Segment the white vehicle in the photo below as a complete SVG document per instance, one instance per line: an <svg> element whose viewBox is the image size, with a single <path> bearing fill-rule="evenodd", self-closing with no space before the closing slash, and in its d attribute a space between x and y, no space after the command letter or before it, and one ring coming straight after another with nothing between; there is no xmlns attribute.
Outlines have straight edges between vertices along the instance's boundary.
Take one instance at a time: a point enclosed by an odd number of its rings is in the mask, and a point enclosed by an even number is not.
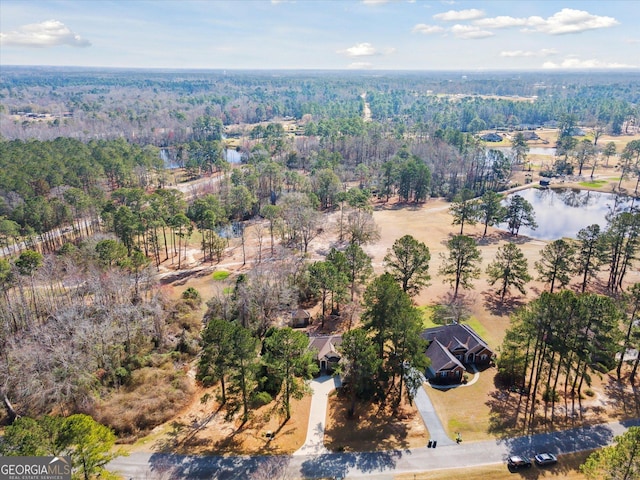
<svg viewBox="0 0 640 480"><path fill-rule="evenodd" d="M557 463L557 458L554 454L547 452L542 452L544 453L539 453L535 455L534 460L536 464L540 466L551 465Z"/></svg>

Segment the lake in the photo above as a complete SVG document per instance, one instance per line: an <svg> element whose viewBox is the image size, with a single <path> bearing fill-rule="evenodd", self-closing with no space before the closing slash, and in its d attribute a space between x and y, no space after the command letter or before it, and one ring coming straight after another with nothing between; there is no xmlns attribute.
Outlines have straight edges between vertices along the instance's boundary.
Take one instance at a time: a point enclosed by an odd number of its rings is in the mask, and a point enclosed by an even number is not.
<svg viewBox="0 0 640 480"><path fill-rule="evenodd" d="M565 188L559 189L545 189L529 188L515 193L526 199L533 207L538 228L534 230L523 226L518 234L542 240L554 240L565 237L576 238L577 234L581 229L593 224L599 224L603 230L607 225L606 215L615 208L618 211L627 210L633 205L634 199L628 197L624 198L613 194L576 189ZM496 226L500 229L507 230L506 223Z"/></svg>

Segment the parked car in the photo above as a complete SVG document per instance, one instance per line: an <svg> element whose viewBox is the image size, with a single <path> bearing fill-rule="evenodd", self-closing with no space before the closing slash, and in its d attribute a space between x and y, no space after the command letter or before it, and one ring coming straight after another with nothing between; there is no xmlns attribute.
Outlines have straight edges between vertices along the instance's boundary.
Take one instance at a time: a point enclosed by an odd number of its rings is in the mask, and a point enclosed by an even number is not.
<svg viewBox="0 0 640 480"><path fill-rule="evenodd" d="M554 454L547 452L543 452L535 455L534 460L537 465L542 466L551 465L557 463L557 458Z"/></svg>
<svg viewBox="0 0 640 480"><path fill-rule="evenodd" d="M510 471L513 471L527 468L531 468L532 464L529 459L519 455L515 455L508 457L507 462L508 467Z"/></svg>

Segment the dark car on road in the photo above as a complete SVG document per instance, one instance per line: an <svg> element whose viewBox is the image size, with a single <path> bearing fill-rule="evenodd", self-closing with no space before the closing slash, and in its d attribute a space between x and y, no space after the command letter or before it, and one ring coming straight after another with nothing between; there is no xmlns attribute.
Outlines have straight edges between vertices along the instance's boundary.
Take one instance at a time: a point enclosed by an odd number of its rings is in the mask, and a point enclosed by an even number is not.
<svg viewBox="0 0 640 480"><path fill-rule="evenodd" d="M531 468L532 464L529 459L519 455L515 455L508 457L507 462L508 467L510 471L513 471L523 469Z"/></svg>
<svg viewBox="0 0 640 480"><path fill-rule="evenodd" d="M542 452L544 453L539 453L534 456L534 460L537 465L540 466L552 465L557 463L557 458L554 454L547 452Z"/></svg>

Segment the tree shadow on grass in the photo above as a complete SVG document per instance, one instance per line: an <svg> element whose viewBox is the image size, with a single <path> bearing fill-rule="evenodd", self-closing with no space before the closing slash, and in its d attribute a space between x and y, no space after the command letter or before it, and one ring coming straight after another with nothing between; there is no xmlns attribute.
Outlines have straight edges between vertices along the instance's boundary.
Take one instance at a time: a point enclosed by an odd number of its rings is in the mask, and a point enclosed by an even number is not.
<svg viewBox="0 0 640 480"><path fill-rule="evenodd" d="M518 417L518 413L524 406L525 397L518 393L510 391L502 386L496 386L497 388L489 394L489 398L485 403L490 409L489 425L488 432L493 435L503 439L509 438L521 434L517 421Z"/></svg>
<svg viewBox="0 0 640 480"><path fill-rule="evenodd" d="M404 202L397 199L398 198L391 197L388 201L381 199L374 202L374 211L383 211L388 210L392 211L399 210L409 210L416 211L422 209L426 205L428 205L428 202L421 202L417 203L413 202Z"/></svg>
<svg viewBox="0 0 640 480"><path fill-rule="evenodd" d="M511 313L527 304L527 301L525 297L515 297L508 294L505 297L504 302L500 297L500 295L496 294L494 290L485 290L481 293L484 295L484 307L493 314L502 316L511 314Z"/></svg>
<svg viewBox="0 0 640 480"><path fill-rule="evenodd" d="M615 377L610 376L607 383L603 385L610 406L609 411L621 412L621 415L625 417L640 417L640 390L635 386L626 385L624 377L620 382Z"/></svg>
<svg viewBox="0 0 640 480"><path fill-rule="evenodd" d="M387 450L391 451L401 449L406 450L410 448L409 437L411 432L408 420L411 414L406 413L402 409L398 412L392 412L390 408L382 409L375 405L368 404L356 406L356 416L348 416L349 400L334 397L330 401L327 426L325 430L325 446L330 450L339 452L348 451L370 451ZM416 411L412 415L419 415Z"/></svg>

